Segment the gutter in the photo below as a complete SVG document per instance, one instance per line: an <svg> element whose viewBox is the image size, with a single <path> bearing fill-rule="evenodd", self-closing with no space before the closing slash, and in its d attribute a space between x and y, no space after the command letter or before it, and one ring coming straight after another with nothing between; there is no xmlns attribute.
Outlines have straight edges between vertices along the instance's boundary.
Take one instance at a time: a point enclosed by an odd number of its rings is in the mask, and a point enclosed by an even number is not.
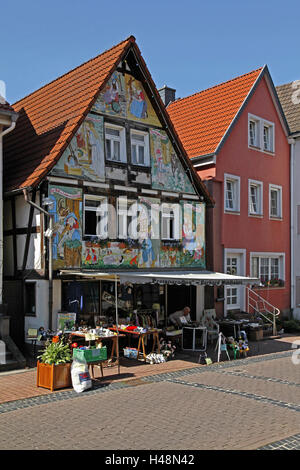
<svg viewBox="0 0 300 470"><path fill-rule="evenodd" d="M295 139L290 138L292 139L288 139L288 143L290 144L290 220L290 245L291 243L290 252L291 256L290 257L290 261L291 291L290 296L291 310L293 311L296 306L295 303L295 284L294 261L294 218L294 174L295 152L295 143L296 145Z"/></svg>

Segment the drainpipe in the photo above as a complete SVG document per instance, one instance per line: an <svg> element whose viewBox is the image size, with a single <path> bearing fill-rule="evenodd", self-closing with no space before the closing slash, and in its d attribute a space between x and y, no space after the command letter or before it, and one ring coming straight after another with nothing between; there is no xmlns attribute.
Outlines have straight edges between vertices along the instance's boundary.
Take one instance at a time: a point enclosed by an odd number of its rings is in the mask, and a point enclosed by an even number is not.
<svg viewBox="0 0 300 470"><path fill-rule="evenodd" d="M295 139L288 139L290 146L291 151L290 152L290 216L291 220L290 225L290 242L291 246L290 251L290 266L291 288L291 295L290 299L291 305L291 309L293 312L295 305L295 284L294 261L294 205L295 201L294 194L294 174L295 152Z"/></svg>
<svg viewBox="0 0 300 470"><path fill-rule="evenodd" d="M3 232L3 148L2 150L3 144L3 137L10 132L13 131L16 125L16 121L18 116L17 114L13 114L9 117L11 117L12 122L10 126L4 130L0 132L0 218L1 216L0 225L0 305L4 304L3 303L3 245L4 241ZM1 316L1 311L0 314Z"/></svg>
<svg viewBox="0 0 300 470"><path fill-rule="evenodd" d="M48 264L49 278L49 300L48 323L48 329L52 330L52 321L53 299L53 251L52 244L53 224L53 220L54 214L52 214L47 211L33 202L28 198L28 194L26 189L23 190L24 197L26 202L44 214L49 218L49 260Z"/></svg>

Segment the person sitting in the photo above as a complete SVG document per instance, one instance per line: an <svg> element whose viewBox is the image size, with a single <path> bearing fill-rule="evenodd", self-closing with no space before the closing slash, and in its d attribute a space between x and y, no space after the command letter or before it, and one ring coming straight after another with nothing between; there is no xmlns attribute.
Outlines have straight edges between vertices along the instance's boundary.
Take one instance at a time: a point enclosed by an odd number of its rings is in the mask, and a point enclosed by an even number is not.
<svg viewBox="0 0 300 470"><path fill-rule="evenodd" d="M169 315L169 322L173 325L180 328L185 324L191 322L190 311L190 307L186 306L183 310L180 310L173 313Z"/></svg>

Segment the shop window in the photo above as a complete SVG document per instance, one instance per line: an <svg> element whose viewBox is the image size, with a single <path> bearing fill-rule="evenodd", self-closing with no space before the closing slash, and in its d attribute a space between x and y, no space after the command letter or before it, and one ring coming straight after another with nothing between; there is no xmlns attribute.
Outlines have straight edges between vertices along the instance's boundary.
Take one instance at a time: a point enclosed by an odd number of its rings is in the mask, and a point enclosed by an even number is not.
<svg viewBox="0 0 300 470"><path fill-rule="evenodd" d="M26 316L36 316L36 283L34 282L25 282L25 296Z"/></svg>
<svg viewBox="0 0 300 470"><path fill-rule="evenodd" d="M108 234L108 215L107 198L100 196L85 195L84 200L84 236L96 236L100 238L107 238Z"/></svg>
<svg viewBox="0 0 300 470"><path fill-rule="evenodd" d="M62 310L68 312L73 312L77 314L77 323L79 324L82 322L94 326L94 316L100 313L100 281L83 281L81 282L73 281L62 283Z"/></svg>
<svg viewBox="0 0 300 470"><path fill-rule="evenodd" d="M121 162L125 163L127 159L126 156L125 130L125 128L109 124L105 124L105 143L106 159L112 161L117 162Z"/></svg>
<svg viewBox="0 0 300 470"><path fill-rule="evenodd" d="M149 166L150 162L149 139L149 134L144 132L133 130L131 132L131 161L133 165Z"/></svg>

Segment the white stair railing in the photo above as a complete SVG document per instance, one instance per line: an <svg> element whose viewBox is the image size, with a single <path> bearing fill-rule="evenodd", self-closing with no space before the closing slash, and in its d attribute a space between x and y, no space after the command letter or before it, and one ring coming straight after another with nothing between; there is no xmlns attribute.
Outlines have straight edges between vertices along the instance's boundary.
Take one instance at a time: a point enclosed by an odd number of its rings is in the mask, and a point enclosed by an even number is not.
<svg viewBox="0 0 300 470"><path fill-rule="evenodd" d="M280 310L258 294L255 291L248 287L246 287L247 295L247 304L248 306L247 311L249 314L251 309L273 325L273 333L274 337L277 333L276 324L276 318L280 315ZM271 315L272 319L271 319L266 315Z"/></svg>

